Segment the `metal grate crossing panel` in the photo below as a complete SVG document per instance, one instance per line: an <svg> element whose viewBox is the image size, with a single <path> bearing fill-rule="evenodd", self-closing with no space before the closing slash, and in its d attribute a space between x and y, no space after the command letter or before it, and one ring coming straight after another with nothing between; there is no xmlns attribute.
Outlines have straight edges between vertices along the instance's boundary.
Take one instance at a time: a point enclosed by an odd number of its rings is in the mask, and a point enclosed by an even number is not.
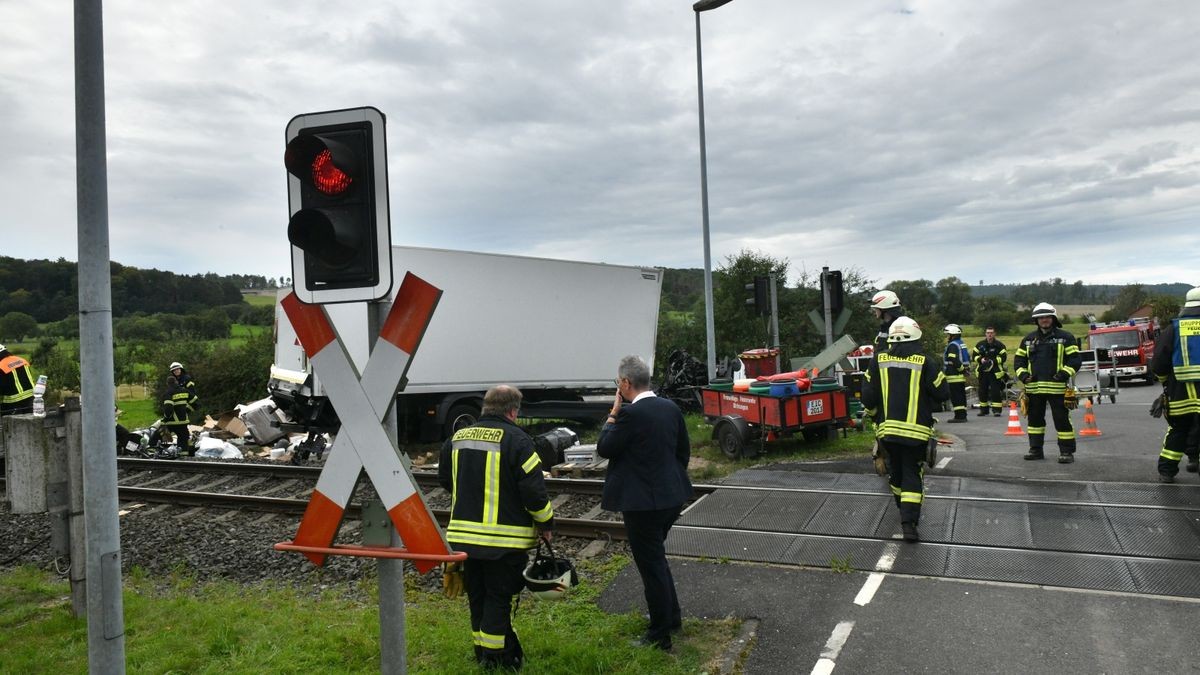
<svg viewBox="0 0 1200 675"><path fill-rule="evenodd" d="M815 493L770 492L739 522L739 527L746 529L766 531L796 533L804 531L805 526L822 505L829 499L831 495Z"/></svg>
<svg viewBox="0 0 1200 675"><path fill-rule="evenodd" d="M1196 559L1200 558L1200 512L1136 509L1109 507L1104 509L1113 525L1119 544L1119 551L1131 555Z"/></svg>
<svg viewBox="0 0 1200 675"><path fill-rule="evenodd" d="M682 525L691 525L709 527L734 527L764 499L772 493L765 491L718 490L706 496L702 501L682 515L677 522Z"/></svg>
<svg viewBox="0 0 1200 675"><path fill-rule="evenodd" d="M1137 592L1138 588L1124 560L1108 556L1095 556L1066 553L987 548L950 547L945 574L952 577L1100 590Z"/></svg>
<svg viewBox="0 0 1200 675"><path fill-rule="evenodd" d="M1103 508L1093 507L1029 504L1028 508L1029 522L1033 548L1069 551L1115 553L1120 552L1115 533Z"/></svg>
<svg viewBox="0 0 1200 675"><path fill-rule="evenodd" d="M886 509L893 508L890 497L883 497L871 495L859 495L831 494L805 526L804 532L818 534L871 537L882 519Z"/></svg>
<svg viewBox="0 0 1200 675"><path fill-rule="evenodd" d="M995 546L1004 546L1026 548L1032 546L1032 536L1029 524L1028 505L1019 503L973 502L960 502L955 517L952 540L957 542Z"/></svg>

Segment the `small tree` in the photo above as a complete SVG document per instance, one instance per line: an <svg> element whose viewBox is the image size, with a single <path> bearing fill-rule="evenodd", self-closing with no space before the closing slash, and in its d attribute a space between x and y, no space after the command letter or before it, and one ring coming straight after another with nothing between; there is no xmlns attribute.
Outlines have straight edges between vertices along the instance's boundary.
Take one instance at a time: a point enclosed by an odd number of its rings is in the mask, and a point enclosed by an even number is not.
<svg viewBox="0 0 1200 675"><path fill-rule="evenodd" d="M18 342L23 341L25 337L35 335L38 327L37 321L31 315L17 311L12 311L0 318L0 335L3 339Z"/></svg>

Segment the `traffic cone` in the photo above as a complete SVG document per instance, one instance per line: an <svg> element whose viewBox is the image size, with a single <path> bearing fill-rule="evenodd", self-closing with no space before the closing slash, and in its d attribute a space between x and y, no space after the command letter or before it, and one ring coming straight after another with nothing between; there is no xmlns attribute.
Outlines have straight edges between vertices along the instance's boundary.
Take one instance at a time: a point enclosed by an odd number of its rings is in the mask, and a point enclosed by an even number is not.
<svg viewBox="0 0 1200 675"><path fill-rule="evenodd" d="M1090 398L1085 401L1084 426L1079 432L1079 436L1101 436L1102 432L1097 427L1093 411L1093 407Z"/></svg>
<svg viewBox="0 0 1200 675"><path fill-rule="evenodd" d="M1006 431L1004 435L1009 436L1024 436L1017 409L1016 402L1012 402L1010 405L1010 411L1008 423Z"/></svg>

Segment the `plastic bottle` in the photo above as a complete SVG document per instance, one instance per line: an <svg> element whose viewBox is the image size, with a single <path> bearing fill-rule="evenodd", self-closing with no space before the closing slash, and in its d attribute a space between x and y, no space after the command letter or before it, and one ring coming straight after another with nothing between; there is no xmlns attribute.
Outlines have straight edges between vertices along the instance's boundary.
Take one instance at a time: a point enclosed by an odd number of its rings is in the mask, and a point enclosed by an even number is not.
<svg viewBox="0 0 1200 675"><path fill-rule="evenodd" d="M46 390L47 375L40 375L37 380L33 388L34 395L33 406L33 415L37 417L45 417L45 411L44 395Z"/></svg>

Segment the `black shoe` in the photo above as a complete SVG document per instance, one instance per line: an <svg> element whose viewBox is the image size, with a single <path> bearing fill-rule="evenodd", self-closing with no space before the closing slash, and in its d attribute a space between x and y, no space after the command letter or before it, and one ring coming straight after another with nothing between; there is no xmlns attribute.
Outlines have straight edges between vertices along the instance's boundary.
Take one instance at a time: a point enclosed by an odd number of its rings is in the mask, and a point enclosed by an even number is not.
<svg viewBox="0 0 1200 675"><path fill-rule="evenodd" d="M981 409L977 416L982 417L984 417L990 414L987 409Z"/></svg>
<svg viewBox="0 0 1200 675"><path fill-rule="evenodd" d="M1187 463L1185 468L1187 472L1197 473L1200 468L1200 460L1191 459Z"/></svg>
<svg viewBox="0 0 1200 675"><path fill-rule="evenodd" d="M671 633L676 633L682 631L682 622L671 625L669 629ZM648 613L644 613L642 616L645 621L649 624L650 618Z"/></svg>
<svg viewBox="0 0 1200 675"><path fill-rule="evenodd" d="M660 650L670 652L672 649L672 643L668 640L652 640L645 636L630 641L630 645L634 647L653 647Z"/></svg>
<svg viewBox="0 0 1200 675"><path fill-rule="evenodd" d="M1169 474L1159 473L1158 479L1160 483L1175 483L1175 477Z"/></svg>
<svg viewBox="0 0 1200 675"><path fill-rule="evenodd" d="M916 523L904 522L902 524L902 536L904 541L911 542L919 541L919 536Z"/></svg>
<svg viewBox="0 0 1200 675"><path fill-rule="evenodd" d="M1031 450L1023 456L1023 459L1028 460L1042 460L1045 458L1043 452L1039 450Z"/></svg>
<svg viewBox="0 0 1200 675"><path fill-rule="evenodd" d="M994 412L993 415L995 417L1002 417L1002 413L1000 412Z"/></svg>
<svg viewBox="0 0 1200 675"><path fill-rule="evenodd" d="M1057 463L1064 464L1074 463L1074 458L1072 453L1060 453Z"/></svg>
<svg viewBox="0 0 1200 675"><path fill-rule="evenodd" d="M968 421L966 417L955 417L948 420L949 423L965 423Z"/></svg>

